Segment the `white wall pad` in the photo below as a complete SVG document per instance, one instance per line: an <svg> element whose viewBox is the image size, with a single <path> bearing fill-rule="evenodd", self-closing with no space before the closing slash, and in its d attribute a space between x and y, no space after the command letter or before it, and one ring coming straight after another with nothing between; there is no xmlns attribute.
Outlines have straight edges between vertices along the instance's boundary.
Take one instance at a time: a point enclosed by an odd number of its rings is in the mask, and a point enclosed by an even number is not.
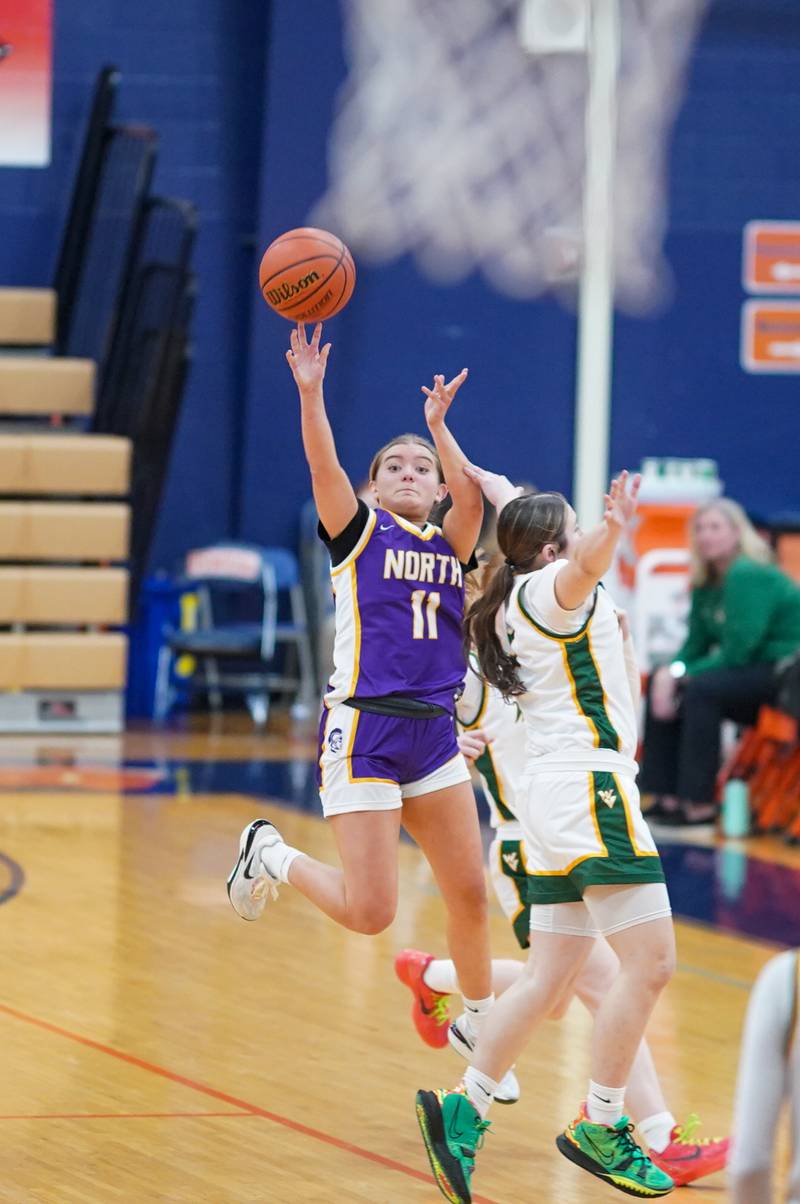
<svg viewBox="0 0 800 1204"><path fill-rule="evenodd" d="M124 728L124 694L120 691L78 690L28 691L13 693L0 693L0 734L15 733L121 733Z"/></svg>

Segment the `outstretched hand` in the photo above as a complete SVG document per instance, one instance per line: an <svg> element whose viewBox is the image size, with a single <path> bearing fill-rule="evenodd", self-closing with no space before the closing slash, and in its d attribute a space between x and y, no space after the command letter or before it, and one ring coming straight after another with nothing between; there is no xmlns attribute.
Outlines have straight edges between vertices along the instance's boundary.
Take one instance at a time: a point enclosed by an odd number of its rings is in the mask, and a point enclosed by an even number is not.
<svg viewBox="0 0 800 1204"><path fill-rule="evenodd" d="M331 347L331 343L326 343L321 350L319 346L322 332L322 323L316 323L310 342L306 337L305 325L299 322L296 328L292 330L290 338L291 348L286 353L286 358L300 392L310 391L321 386L324 379L328 357Z"/></svg>
<svg viewBox="0 0 800 1204"><path fill-rule="evenodd" d="M457 737L457 741L459 749L463 756L469 761L473 761L481 756L488 742L484 732L480 729L473 729L461 732Z"/></svg>
<svg viewBox="0 0 800 1204"><path fill-rule="evenodd" d="M434 376L434 385L433 390L423 386L422 391L426 396L424 410L426 421L429 427L433 424L444 421L448 410L459 389L468 376L468 369L464 368L461 372L445 385L443 374Z"/></svg>
<svg viewBox="0 0 800 1204"><path fill-rule="evenodd" d="M624 527L631 519L635 513L638 505L638 496L641 483L641 475L637 473L631 476L626 469L616 479L612 480L609 493L604 496L605 507L603 516L606 523L613 526Z"/></svg>
<svg viewBox="0 0 800 1204"><path fill-rule="evenodd" d="M506 476L488 471L468 462L463 469L466 476L478 485L486 498L496 509L499 513L508 502L521 495L523 491L521 487L513 485Z"/></svg>

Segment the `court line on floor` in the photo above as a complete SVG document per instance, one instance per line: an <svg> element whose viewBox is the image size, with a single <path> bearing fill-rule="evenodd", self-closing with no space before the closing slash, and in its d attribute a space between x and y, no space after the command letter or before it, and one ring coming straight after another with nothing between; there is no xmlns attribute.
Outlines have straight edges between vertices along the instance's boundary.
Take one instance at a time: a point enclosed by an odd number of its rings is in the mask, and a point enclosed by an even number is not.
<svg viewBox="0 0 800 1204"><path fill-rule="evenodd" d="M0 1114L0 1121L78 1119L163 1119L192 1118L249 1117L255 1116L254 1111L189 1112L101 1113L84 1113L80 1112L51 1114Z"/></svg>
<svg viewBox="0 0 800 1204"><path fill-rule="evenodd" d="M0 852L0 862L6 866L9 874L9 884L0 894L0 904L6 903L16 896L22 888L25 882L25 875L24 871L20 865L5 853Z"/></svg>
<svg viewBox="0 0 800 1204"><path fill-rule="evenodd" d="M0 1013L70 1040L225 1103L248 1114L262 1118L301 1134L429 1185L434 1183L432 1177L404 1164L281 1115L267 1110L134 1055L105 1044L0 1002ZM473 1195L474 1204L499 1204L499 1202L483 1196Z"/></svg>

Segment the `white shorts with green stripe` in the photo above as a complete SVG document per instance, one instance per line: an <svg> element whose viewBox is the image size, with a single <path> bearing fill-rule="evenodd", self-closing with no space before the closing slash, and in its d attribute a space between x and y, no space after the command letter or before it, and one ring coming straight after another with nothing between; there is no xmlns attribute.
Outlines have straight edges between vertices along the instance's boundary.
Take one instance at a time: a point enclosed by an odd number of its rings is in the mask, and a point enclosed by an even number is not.
<svg viewBox="0 0 800 1204"><path fill-rule="evenodd" d="M527 856L519 824L499 825L488 853L488 865L490 877L495 894L505 915L511 923L514 933L521 948L528 948L530 943L530 905L528 899L528 869Z"/></svg>
<svg viewBox="0 0 800 1204"><path fill-rule="evenodd" d="M634 778L624 772L544 770L531 772L517 797L517 815L523 829L527 856L528 902L534 905L574 902L582 899L585 888L595 885L629 885L664 881L664 873L655 843L641 812L638 789Z"/></svg>

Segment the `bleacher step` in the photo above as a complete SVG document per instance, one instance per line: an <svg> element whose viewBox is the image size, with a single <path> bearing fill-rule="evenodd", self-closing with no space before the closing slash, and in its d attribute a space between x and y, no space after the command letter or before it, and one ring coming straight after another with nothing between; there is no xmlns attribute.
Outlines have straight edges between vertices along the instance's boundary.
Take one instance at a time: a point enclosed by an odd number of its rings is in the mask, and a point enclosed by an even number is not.
<svg viewBox="0 0 800 1204"><path fill-rule="evenodd" d="M25 624L31 626L60 625L112 625L126 623L127 615L128 571L121 568L101 568L23 567L0 567L0 625Z"/></svg>
<svg viewBox="0 0 800 1204"><path fill-rule="evenodd" d="M22 562L121 561L127 559L130 511L126 504L111 502L0 502L0 561Z"/></svg>
<svg viewBox="0 0 800 1204"><path fill-rule="evenodd" d="M129 486L131 453L131 442L127 438L96 434L74 434L65 432L52 434L0 433L0 491L5 495L48 494L121 496L127 494Z"/></svg>
<svg viewBox="0 0 800 1204"><path fill-rule="evenodd" d="M1 287L0 292L0 346L49 346L55 338L57 298L55 292L48 288L27 288Z"/></svg>
<svg viewBox="0 0 800 1204"><path fill-rule="evenodd" d="M96 369L95 361L79 358L42 358L17 355L1 355L0 360L0 415L43 415L88 416L93 412Z"/></svg>

